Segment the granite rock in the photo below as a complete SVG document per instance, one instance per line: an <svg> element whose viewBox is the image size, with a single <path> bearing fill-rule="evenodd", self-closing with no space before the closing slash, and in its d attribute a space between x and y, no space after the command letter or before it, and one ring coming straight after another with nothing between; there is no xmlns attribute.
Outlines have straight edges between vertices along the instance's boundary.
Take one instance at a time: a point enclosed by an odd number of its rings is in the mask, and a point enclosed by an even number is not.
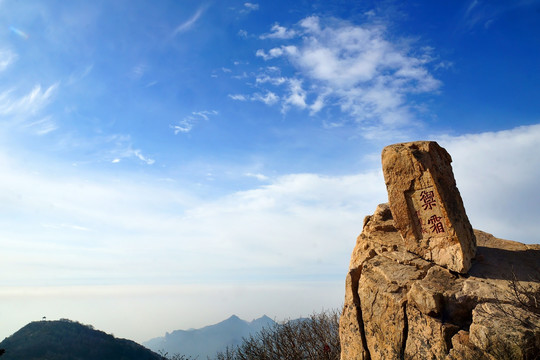
<svg viewBox="0 0 540 360"><path fill-rule="evenodd" d="M394 225L401 235L406 250L416 254L424 259L457 272L466 273L469 269L476 250L476 240L455 181L451 165L452 160L448 152L433 141L419 141L391 145L384 148L382 154L382 166L388 193L389 204L394 220Z"/></svg>
<svg viewBox="0 0 540 360"><path fill-rule="evenodd" d="M509 285L513 283L523 287L540 288L540 245L528 245L500 239L482 231L474 230L478 248L476 258L472 259L468 274L458 273L409 251L396 227L388 204L380 204L374 214L365 218L363 228L352 254L346 282L345 304L340 322L341 360L366 359L372 360L385 359L534 359L540 352L540 317L524 310L516 300Z"/></svg>

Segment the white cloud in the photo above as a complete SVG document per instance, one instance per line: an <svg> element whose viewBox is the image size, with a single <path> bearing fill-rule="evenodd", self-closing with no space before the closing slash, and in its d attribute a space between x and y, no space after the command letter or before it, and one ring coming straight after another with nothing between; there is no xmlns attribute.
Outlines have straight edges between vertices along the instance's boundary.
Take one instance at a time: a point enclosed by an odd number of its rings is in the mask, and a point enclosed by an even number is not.
<svg viewBox="0 0 540 360"><path fill-rule="evenodd" d="M270 179L266 176L262 174L258 173L246 173L245 176L250 177L256 178L257 180L262 181L266 181Z"/></svg>
<svg viewBox="0 0 540 360"><path fill-rule="evenodd" d="M435 64L434 69L437 70L442 69L444 70L452 68L454 65L454 63L450 61L440 61L439 63Z"/></svg>
<svg viewBox="0 0 540 360"><path fill-rule="evenodd" d="M270 33L266 34L260 36L261 39L290 39L296 36L297 36L297 32L293 29L288 29L278 24L276 24L272 26L271 31Z"/></svg>
<svg viewBox="0 0 540 360"><path fill-rule="evenodd" d="M421 93L436 93L441 84L430 72L427 65L434 61L432 48L426 47L413 48L414 42L410 41L393 40L386 27L373 24L353 25L347 22L335 20L324 23L319 17L311 16L300 21L297 29L286 29L274 24L271 34L275 34L274 39L287 39L289 43L266 50L262 49L257 50L255 55L268 62L278 58L286 58L293 67L295 77L282 82L287 84L288 96L283 96L282 108L292 105L309 110L312 115L327 107L336 107L363 127L369 126L373 130L385 127L387 132L417 124L415 108L410 106L409 97ZM262 86L271 78L264 72L256 76L257 85ZM445 61L439 61L438 69L447 67ZM305 84L302 89L298 86L298 82ZM261 37L268 38L269 34Z"/></svg>
<svg viewBox="0 0 540 360"><path fill-rule="evenodd" d="M176 28L173 33L173 37L180 33L190 30L199 19L206 9L206 7L204 6L196 10L196 11L188 20L176 27Z"/></svg>
<svg viewBox="0 0 540 360"><path fill-rule="evenodd" d="M245 95L239 94L230 94L228 95L231 99L241 101L246 101L247 99Z"/></svg>
<svg viewBox="0 0 540 360"><path fill-rule="evenodd" d="M133 155L142 161L149 165L151 165L155 163L155 160L147 157L142 154L140 150L134 150L133 153Z"/></svg>
<svg viewBox="0 0 540 360"><path fill-rule="evenodd" d="M270 76L266 74L261 74L256 77L256 84L260 84L269 83L276 86L284 84L287 80L285 77L280 76L274 77L276 76Z"/></svg>
<svg viewBox="0 0 540 360"><path fill-rule="evenodd" d="M217 111L213 110L207 111L209 110L205 110L203 111L193 112L192 114L196 116L198 116L204 119L205 120L209 120L209 116L213 115L217 115L218 113Z"/></svg>
<svg viewBox="0 0 540 360"><path fill-rule="evenodd" d="M310 110L310 115L316 114L318 112L325 106L325 97L329 94L323 93L321 94L319 94L313 103L309 106Z"/></svg>
<svg viewBox="0 0 540 360"><path fill-rule="evenodd" d="M284 50L281 48L272 48L267 54L264 50L260 49L256 51L256 56L261 57L265 60L267 60L275 58L283 55L284 54Z"/></svg>
<svg viewBox="0 0 540 360"><path fill-rule="evenodd" d="M114 164L121 162L124 159L136 159L148 165L154 164L155 160L150 158L142 153L142 150L133 148L131 137L128 135L123 135L113 134L99 140L98 144L102 148L109 149L98 155L98 156L102 162L104 158ZM96 144L92 145L96 147Z"/></svg>
<svg viewBox="0 0 540 360"><path fill-rule="evenodd" d="M474 8L478 5L478 0L473 0L469 5L466 10L465 12L465 16L469 16L469 15Z"/></svg>
<svg viewBox="0 0 540 360"><path fill-rule="evenodd" d="M138 80L144 75L147 70L147 66L144 64L138 64L132 68L131 73L131 77L136 80Z"/></svg>
<svg viewBox="0 0 540 360"><path fill-rule="evenodd" d="M246 2L242 5L244 6L238 11L242 14L248 14L252 12L253 11L255 11L259 10L259 4L257 3Z"/></svg>
<svg viewBox="0 0 540 360"><path fill-rule="evenodd" d="M174 129L174 134L176 135L180 133L186 133L190 132L195 124L202 120L208 121L210 116L218 115L218 112L214 110L203 110L205 111L192 112L191 115L185 117L181 120L176 125L172 125L171 128ZM234 99L237 100L239 99Z"/></svg>
<svg viewBox="0 0 540 360"><path fill-rule="evenodd" d="M12 51L8 49L0 49L0 72L4 71L7 68L17 59L17 54L16 54Z"/></svg>
<svg viewBox="0 0 540 360"><path fill-rule="evenodd" d="M496 236L512 240L531 243L540 243L537 223L540 216L540 193L537 189L540 176L540 157L537 152L540 147L540 124L503 131L464 135L456 137L444 136L439 138L439 143L448 150L453 159L453 165L458 187L463 197L466 209L473 227L492 233Z"/></svg>
<svg viewBox="0 0 540 360"><path fill-rule="evenodd" d="M290 104L304 110L307 106L306 101L306 91L302 87L302 81L298 79L289 79L289 93L287 97L284 102L284 112Z"/></svg>
<svg viewBox="0 0 540 360"><path fill-rule="evenodd" d="M245 95L239 94L229 94L228 97L234 100L241 101L246 101L247 99Z"/></svg>
<svg viewBox="0 0 540 360"><path fill-rule="evenodd" d="M245 4L244 2L244 7L249 10L252 11L258 10L259 8L259 4L252 3L248 2L246 2Z"/></svg>
<svg viewBox="0 0 540 360"><path fill-rule="evenodd" d="M368 17L373 17L377 14L376 13L373 9L371 10L370 10L364 13L365 16Z"/></svg>
<svg viewBox="0 0 540 360"><path fill-rule="evenodd" d="M279 101L279 97L274 93L268 90L265 94L257 93L252 94L247 96L242 94L230 94L227 96L233 100L240 101L257 101L265 103L267 105L272 105L278 102Z"/></svg>
<svg viewBox="0 0 540 360"><path fill-rule="evenodd" d="M47 88L45 91L42 90L41 85L37 85L27 94L20 97L15 96L12 90L6 90L0 93L0 115L16 117L18 120L22 120L30 116L35 114L46 106L51 100L58 87L58 83L56 83Z"/></svg>
<svg viewBox="0 0 540 360"><path fill-rule="evenodd" d="M93 64L89 65L87 65L82 71L78 71L74 72L71 74L66 82L67 85L72 85L80 81L86 77L92 72L93 68Z"/></svg>
<svg viewBox="0 0 540 360"><path fill-rule="evenodd" d="M171 126L174 130L174 134L176 135L180 133L185 133L190 132L193 126L192 123L192 118L188 117L183 119L176 125L172 126Z"/></svg>
<svg viewBox="0 0 540 360"><path fill-rule="evenodd" d="M43 118L42 119L25 124L24 126L33 130L35 134L40 135L44 135L49 133L57 129L58 128L57 124L53 121L52 120L52 116L47 116Z"/></svg>
<svg viewBox="0 0 540 360"><path fill-rule="evenodd" d="M270 91L268 91L263 95L259 93L254 93L250 99L253 101L260 101L266 104L267 105L272 105L278 102L279 101L279 97L274 93Z"/></svg>
<svg viewBox="0 0 540 360"><path fill-rule="evenodd" d="M494 3L487 1L472 0L464 10L461 21L458 25L458 29L462 31L469 31L477 26L481 26L487 31L493 24L496 21L507 14L522 8L531 8L531 10L535 12L538 2L537 0L529 0Z"/></svg>

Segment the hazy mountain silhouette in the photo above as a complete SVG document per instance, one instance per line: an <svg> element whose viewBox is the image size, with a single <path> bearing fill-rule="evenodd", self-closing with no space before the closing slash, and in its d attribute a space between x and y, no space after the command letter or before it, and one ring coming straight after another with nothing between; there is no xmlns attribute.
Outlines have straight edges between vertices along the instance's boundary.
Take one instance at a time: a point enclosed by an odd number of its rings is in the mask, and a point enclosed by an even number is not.
<svg viewBox="0 0 540 360"><path fill-rule="evenodd" d="M250 322L241 319L235 315L219 323L201 328L202 329L177 330L167 334L163 337L154 338L142 344L155 351L163 351L169 354L181 354L194 357L198 356L200 359L204 359L215 356L218 351L222 351L228 346L240 345L242 338L259 331L264 327L268 327L273 325L274 321L265 315Z"/></svg>
<svg viewBox="0 0 540 360"><path fill-rule="evenodd" d="M40 321L30 323L0 342L0 348L7 350L0 359L7 360L88 360L162 360L161 356L142 346L130 340L120 339L101 331L95 330L92 327L68 320L61 320L57 321Z"/></svg>

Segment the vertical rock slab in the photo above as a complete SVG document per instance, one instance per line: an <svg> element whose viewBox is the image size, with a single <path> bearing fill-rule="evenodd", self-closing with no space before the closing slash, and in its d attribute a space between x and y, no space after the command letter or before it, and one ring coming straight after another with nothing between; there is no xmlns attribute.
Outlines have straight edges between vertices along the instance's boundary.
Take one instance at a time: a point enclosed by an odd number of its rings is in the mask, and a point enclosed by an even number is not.
<svg viewBox="0 0 540 360"><path fill-rule="evenodd" d="M405 249L439 265L460 273L466 273L469 269L476 250L476 238L465 211L461 197L456 185L451 165L452 160L448 152L433 141L420 141L390 145L384 148L382 154L382 166L389 199L389 203L395 226L403 237Z"/></svg>

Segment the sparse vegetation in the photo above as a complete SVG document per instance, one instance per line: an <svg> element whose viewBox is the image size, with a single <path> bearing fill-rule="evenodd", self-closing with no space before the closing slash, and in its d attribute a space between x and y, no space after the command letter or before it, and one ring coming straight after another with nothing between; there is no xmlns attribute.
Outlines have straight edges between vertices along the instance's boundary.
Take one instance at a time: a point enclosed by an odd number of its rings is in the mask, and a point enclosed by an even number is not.
<svg viewBox="0 0 540 360"><path fill-rule="evenodd" d="M531 277L531 282L526 283L518 281L517 276L513 273L508 285L511 293L510 300L515 306L524 310L538 319L540 319L540 269L538 269L535 275ZM528 322L526 326L535 326Z"/></svg>
<svg viewBox="0 0 540 360"><path fill-rule="evenodd" d="M279 360L283 359L294 360L338 360L340 356L339 327L339 313L336 309L312 315L308 318L288 321L264 329L258 333L245 338L239 346L225 349L217 354L215 360Z"/></svg>
<svg viewBox="0 0 540 360"><path fill-rule="evenodd" d="M192 357L180 354L169 355L167 352L159 351L158 350L158 354L163 357L161 358L164 360L196 360L199 358L197 357L194 358Z"/></svg>
<svg viewBox="0 0 540 360"><path fill-rule="evenodd" d="M520 281L514 272L512 273L508 280L507 286L509 291L502 297L495 296L496 300L493 304L498 311L506 316L508 320L516 322L521 325L524 329L522 333L524 337L519 344L514 343L511 339L503 338L492 339L492 343L487 351L492 355L501 360L515 360L519 359L530 360L540 360L540 269L537 269L535 272L529 275L529 281Z"/></svg>

